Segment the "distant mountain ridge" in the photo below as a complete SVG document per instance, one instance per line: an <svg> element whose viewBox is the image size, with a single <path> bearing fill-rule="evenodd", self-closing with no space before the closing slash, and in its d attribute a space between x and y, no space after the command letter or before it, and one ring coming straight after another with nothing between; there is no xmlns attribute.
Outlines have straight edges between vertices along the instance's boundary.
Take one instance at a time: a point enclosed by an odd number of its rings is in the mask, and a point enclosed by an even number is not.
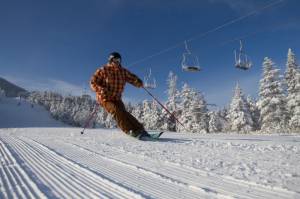
<svg viewBox="0 0 300 199"><path fill-rule="evenodd" d="M28 91L8 81L3 78L0 77L0 89L3 89L5 92L7 97L19 97L17 96L23 95L27 93L28 93Z"/></svg>

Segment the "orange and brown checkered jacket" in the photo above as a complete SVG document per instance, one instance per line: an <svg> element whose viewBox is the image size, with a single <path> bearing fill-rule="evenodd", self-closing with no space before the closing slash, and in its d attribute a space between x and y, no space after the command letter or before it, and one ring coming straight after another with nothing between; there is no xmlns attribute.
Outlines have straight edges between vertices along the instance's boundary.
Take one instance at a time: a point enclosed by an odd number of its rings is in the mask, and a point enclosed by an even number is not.
<svg viewBox="0 0 300 199"><path fill-rule="evenodd" d="M138 86L138 84L142 84L142 80L141 80L135 75L130 72L126 69L121 66L113 66L109 64L107 64L96 70L96 71L92 77L90 83L91 89L96 92L96 95L98 102L110 101L114 101L119 100L121 99L124 88L126 82L130 83L135 86Z"/></svg>

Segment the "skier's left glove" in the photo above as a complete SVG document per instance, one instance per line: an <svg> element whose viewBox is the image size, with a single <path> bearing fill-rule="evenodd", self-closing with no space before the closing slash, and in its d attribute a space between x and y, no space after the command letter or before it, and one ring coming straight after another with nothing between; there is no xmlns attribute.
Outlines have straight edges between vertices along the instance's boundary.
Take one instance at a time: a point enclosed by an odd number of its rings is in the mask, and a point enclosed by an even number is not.
<svg viewBox="0 0 300 199"><path fill-rule="evenodd" d="M136 87L140 88L143 87L143 81L140 79L136 79L134 83Z"/></svg>

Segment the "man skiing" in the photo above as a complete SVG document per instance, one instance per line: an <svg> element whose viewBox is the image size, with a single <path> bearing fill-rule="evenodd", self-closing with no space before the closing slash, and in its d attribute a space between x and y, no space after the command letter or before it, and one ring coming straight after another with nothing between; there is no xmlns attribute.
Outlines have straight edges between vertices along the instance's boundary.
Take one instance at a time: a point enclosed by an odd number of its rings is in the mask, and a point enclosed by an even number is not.
<svg viewBox="0 0 300 199"><path fill-rule="evenodd" d="M145 130L143 125L133 116L128 112L126 110L121 98L126 82L127 82L139 88L143 88L143 84L142 80L135 75L130 72L126 69L122 67L121 62L122 59L120 54L116 52L112 52L109 56L107 64L96 70L96 71L92 77L90 83L91 89L96 92L96 98L98 102L106 111L112 115L120 129L127 134L137 138L142 139L150 136Z"/></svg>

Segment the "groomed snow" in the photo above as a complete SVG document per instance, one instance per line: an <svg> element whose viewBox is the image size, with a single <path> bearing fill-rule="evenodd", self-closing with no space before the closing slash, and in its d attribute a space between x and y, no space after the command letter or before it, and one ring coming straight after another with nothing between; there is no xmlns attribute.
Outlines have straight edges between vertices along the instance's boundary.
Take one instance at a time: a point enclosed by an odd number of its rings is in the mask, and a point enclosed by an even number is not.
<svg viewBox="0 0 300 199"><path fill-rule="evenodd" d="M299 149L300 138L296 136L264 136L216 135L204 135L165 133L160 142L142 142L129 137L123 134L118 130L107 130L103 129L89 130L82 136L79 128L10 128L0 130L1 174L1 198L29 198L33 196L53 198L107 198L227 198L298 198L300 190Z"/></svg>
<svg viewBox="0 0 300 199"><path fill-rule="evenodd" d="M253 135L219 134L206 135L182 133L165 133L159 142L143 142L127 136L116 129L88 129L84 135L80 135L81 128L55 127L42 127L38 117L33 113L34 109L29 106L23 109L29 114L33 114L36 120L33 124L22 122L24 118L20 116L19 122L25 124L27 128L8 128L0 119L0 198L159 198L252 198L300 198L300 136L294 135ZM0 102L0 111L4 110L3 106ZM2 119L4 112L0 112ZM9 113L14 115L14 110ZM51 122L55 122L50 118Z"/></svg>
<svg viewBox="0 0 300 199"><path fill-rule="evenodd" d="M21 101L21 104L18 98L3 98L1 99L0 100L0 128L33 127L56 127L67 126L51 118L50 114L42 107L37 105L31 106L31 104L26 102L27 101Z"/></svg>

